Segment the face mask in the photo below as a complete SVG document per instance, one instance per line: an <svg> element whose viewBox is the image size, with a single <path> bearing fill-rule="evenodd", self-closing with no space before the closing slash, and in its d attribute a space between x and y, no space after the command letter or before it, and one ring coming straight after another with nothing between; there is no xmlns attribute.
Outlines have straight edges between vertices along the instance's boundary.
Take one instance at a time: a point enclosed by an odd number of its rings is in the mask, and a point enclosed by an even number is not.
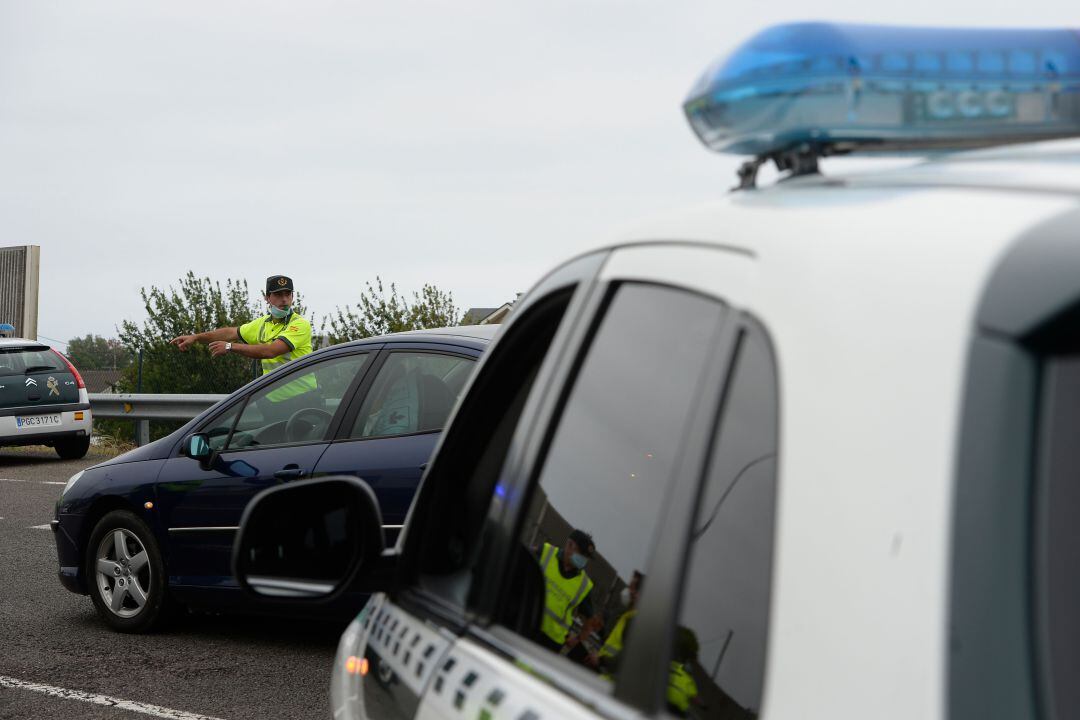
<svg viewBox="0 0 1080 720"><path fill-rule="evenodd" d="M570 557L571 563L579 570L583 570L586 566L588 561L586 557L579 553L575 553Z"/></svg>
<svg viewBox="0 0 1080 720"><path fill-rule="evenodd" d="M632 598L631 593L629 587L624 587L620 594L620 600L623 605L629 607L631 604Z"/></svg>
<svg viewBox="0 0 1080 720"><path fill-rule="evenodd" d="M272 305L271 304L269 311L271 316L276 319L280 319L284 318L288 316L291 310L291 306L287 306L280 309Z"/></svg>

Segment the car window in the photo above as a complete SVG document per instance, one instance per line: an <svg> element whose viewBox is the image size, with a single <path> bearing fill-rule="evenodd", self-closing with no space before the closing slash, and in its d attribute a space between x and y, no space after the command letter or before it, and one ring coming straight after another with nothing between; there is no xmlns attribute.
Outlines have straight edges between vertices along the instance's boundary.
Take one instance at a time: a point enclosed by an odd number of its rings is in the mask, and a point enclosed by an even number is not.
<svg viewBox="0 0 1080 720"><path fill-rule="evenodd" d="M1073 348L1071 353L1048 357L1043 364L1042 415L1037 483L1034 495L1034 609L1042 685L1042 701L1051 718L1073 718L1080 714L1080 689L1075 681L1077 668L1080 664L1080 616L1076 610L1080 601L1080 582L1076 570L1077 549L1080 545L1080 525L1075 521L1080 505L1080 445L1075 441L1080 429L1080 356ZM1075 345L1075 331L1068 334Z"/></svg>
<svg viewBox="0 0 1080 720"><path fill-rule="evenodd" d="M683 291L653 285L627 284L617 288L589 346L557 424L527 511L519 542L530 554L543 579L544 600L541 619L534 628L515 629L555 653L563 654L610 679L617 670L618 654L615 645L632 634L632 616L627 618L624 600L648 566L664 505L679 464L688 422L697 403L725 313L723 304Z"/></svg>
<svg viewBox="0 0 1080 720"><path fill-rule="evenodd" d="M254 392L248 399L227 445L228 450L324 440L332 419L353 381L368 360L367 352L352 355L333 357L292 372Z"/></svg>
<svg viewBox="0 0 1080 720"><path fill-rule="evenodd" d="M691 535L688 563L668 671L667 703L670 714L683 717L693 708L695 718L753 718L759 715L764 677L766 640L770 595L776 489L777 387L772 357L763 335L749 331L740 341Z"/></svg>
<svg viewBox="0 0 1080 720"><path fill-rule="evenodd" d="M366 397L350 433L349 438L370 438L440 430L444 425L475 363L473 359L453 355L408 351L391 352L380 369Z"/></svg>
<svg viewBox="0 0 1080 720"><path fill-rule="evenodd" d="M407 547L418 547L418 571L422 586L456 605L461 605L472 584L470 578L456 584L453 576L463 570L471 571L478 540L482 534L493 491L529 392L571 301L575 288L563 288L537 300L514 321L488 354L451 426L447 428L437 460L425 481L430 490L422 494L413 523L426 529L423 535L407 535Z"/></svg>
<svg viewBox="0 0 1080 720"><path fill-rule="evenodd" d="M29 372L66 371L66 367L56 354L46 347L34 347L32 348L22 348L0 349L0 375L10 375L21 374Z"/></svg>
<svg viewBox="0 0 1080 720"><path fill-rule="evenodd" d="M209 444L212 450L220 451L224 449L239 413L244 403L240 402L235 404L226 412L214 419L199 431L207 435Z"/></svg>

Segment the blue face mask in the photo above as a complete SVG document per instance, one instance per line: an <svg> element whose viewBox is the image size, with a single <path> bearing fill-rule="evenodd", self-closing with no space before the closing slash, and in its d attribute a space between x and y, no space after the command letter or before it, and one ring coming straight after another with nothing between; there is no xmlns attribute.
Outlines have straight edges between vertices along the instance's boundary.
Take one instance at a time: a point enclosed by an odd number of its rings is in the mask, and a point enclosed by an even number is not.
<svg viewBox="0 0 1080 720"><path fill-rule="evenodd" d="M588 560L585 556L579 553L575 553L570 557L571 562L578 570L582 570L586 567Z"/></svg>
<svg viewBox="0 0 1080 720"><path fill-rule="evenodd" d="M271 316L276 319L281 319L286 317L290 314L291 310L291 306L287 306L284 308L280 309L272 305L271 304L269 311Z"/></svg>

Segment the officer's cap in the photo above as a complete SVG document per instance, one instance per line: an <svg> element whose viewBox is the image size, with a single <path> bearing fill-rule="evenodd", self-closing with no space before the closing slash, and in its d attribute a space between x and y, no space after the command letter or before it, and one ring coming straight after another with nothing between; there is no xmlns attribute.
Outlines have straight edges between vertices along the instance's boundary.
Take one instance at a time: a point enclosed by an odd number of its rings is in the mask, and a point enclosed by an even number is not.
<svg viewBox="0 0 1080 720"><path fill-rule="evenodd" d="M267 278L265 294L270 294L274 292L285 291L294 291L293 282L291 278L283 275L274 275Z"/></svg>

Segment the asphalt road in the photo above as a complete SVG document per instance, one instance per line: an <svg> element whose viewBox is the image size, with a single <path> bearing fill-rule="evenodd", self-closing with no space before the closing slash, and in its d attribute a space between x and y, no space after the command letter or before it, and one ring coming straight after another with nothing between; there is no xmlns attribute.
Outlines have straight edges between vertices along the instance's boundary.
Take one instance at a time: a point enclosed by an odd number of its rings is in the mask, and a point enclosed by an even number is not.
<svg viewBox="0 0 1080 720"><path fill-rule="evenodd" d="M79 470L100 461L102 457L60 462L51 450L43 449L0 449L0 720L31 718L88 718L131 719L152 717L145 712L106 703L112 698L191 714L174 717L206 716L228 720L244 718L329 718L328 693L330 670L342 625L270 618L195 614L182 617L165 630L151 635L125 635L112 632L98 619L89 597L74 595L59 585L53 533L44 526L53 518L54 504L66 480ZM62 695L64 691L77 691L79 699Z"/></svg>

